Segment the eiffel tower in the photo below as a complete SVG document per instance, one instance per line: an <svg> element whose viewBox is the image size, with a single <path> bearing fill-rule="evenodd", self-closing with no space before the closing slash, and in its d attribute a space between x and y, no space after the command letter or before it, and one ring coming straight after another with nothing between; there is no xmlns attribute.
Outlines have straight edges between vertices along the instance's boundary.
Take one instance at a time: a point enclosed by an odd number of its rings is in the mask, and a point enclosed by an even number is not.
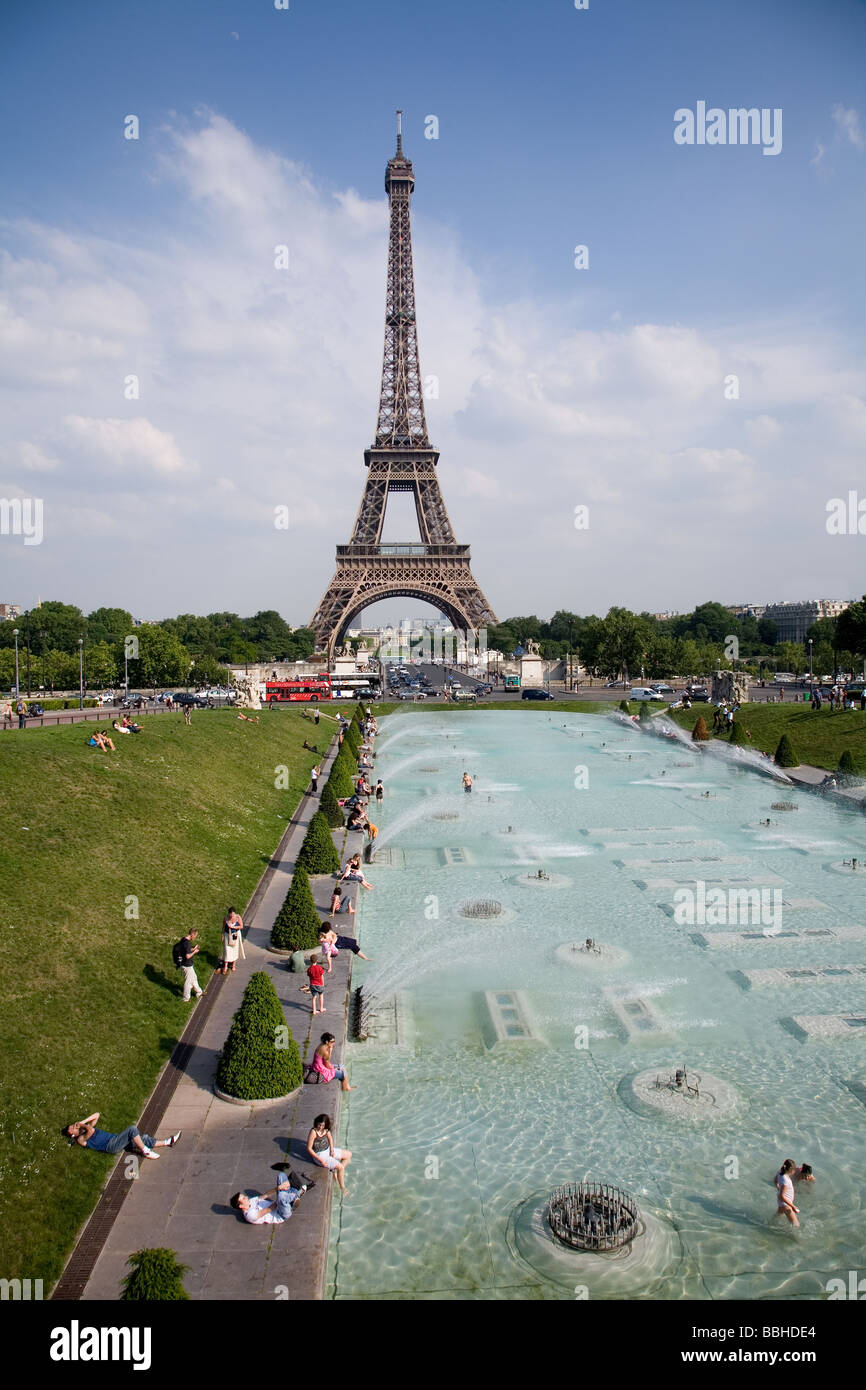
<svg viewBox="0 0 866 1390"><path fill-rule="evenodd" d="M401 116L398 111L396 155L386 165L385 187L389 197L390 221L383 367L376 438L364 456L368 474L349 544L336 546L336 572L309 625L315 631L317 648L332 656L354 616L377 600L402 596L427 601L445 615L455 628L472 634L498 620L470 571L470 546L457 544L435 472L440 453L430 444L425 417L418 353L410 220L410 200L414 185L413 165L403 154ZM421 542L381 543L388 495L392 492L412 492Z"/></svg>

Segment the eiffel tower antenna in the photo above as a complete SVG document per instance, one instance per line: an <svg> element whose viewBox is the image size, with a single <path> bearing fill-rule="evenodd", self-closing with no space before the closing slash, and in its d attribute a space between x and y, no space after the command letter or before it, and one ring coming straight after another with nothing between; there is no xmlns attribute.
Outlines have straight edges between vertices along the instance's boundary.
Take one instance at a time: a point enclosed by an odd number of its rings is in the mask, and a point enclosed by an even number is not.
<svg viewBox="0 0 866 1390"><path fill-rule="evenodd" d="M402 150L402 110L397 111L397 151L385 168L385 187L389 197L390 219L382 377L375 439L364 455L368 474L349 544L337 547L337 570L310 623L316 634L317 647L332 656L350 623L362 609L382 599L399 596L416 598L436 606L457 629L473 634L498 620L471 573L469 546L457 544L435 472L440 455L428 438L418 349L410 213L410 201L415 183L413 167ZM381 540L389 492L412 492L421 540L382 545Z"/></svg>

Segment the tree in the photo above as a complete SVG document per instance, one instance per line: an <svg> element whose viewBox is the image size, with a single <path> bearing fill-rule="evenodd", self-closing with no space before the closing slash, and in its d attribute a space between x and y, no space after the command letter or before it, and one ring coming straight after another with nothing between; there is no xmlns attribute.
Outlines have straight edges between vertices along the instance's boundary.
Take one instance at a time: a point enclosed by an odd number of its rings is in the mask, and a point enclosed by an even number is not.
<svg viewBox="0 0 866 1390"><path fill-rule="evenodd" d="M301 1085L302 1069L297 1045L285 1022L283 1011L273 985L267 974L261 971L253 974L245 989L241 1004L234 1016L219 1062L216 1079L218 1088L235 1098L253 1100L283 1097Z"/></svg>
<svg viewBox="0 0 866 1390"><path fill-rule="evenodd" d="M29 629L31 636L31 650L35 649L36 635L45 632L44 646L78 657L78 639L86 636L87 624L80 608L57 601L46 601L37 607L24 614L10 625L10 630L16 626L19 630L19 646L24 645L23 636Z"/></svg>
<svg viewBox="0 0 866 1390"><path fill-rule="evenodd" d="M774 658L778 668L784 671L789 671L796 675L800 674L809 666L802 644L793 642L783 642L777 644L774 650Z"/></svg>
<svg viewBox="0 0 866 1390"><path fill-rule="evenodd" d="M841 613L836 621L836 648L841 651L845 650L862 657L866 655L866 594L861 600L851 604Z"/></svg>
<svg viewBox="0 0 866 1390"><path fill-rule="evenodd" d="M321 811L317 811L311 819L305 838L298 853L296 868L302 867L310 874L318 875L337 873L340 868L340 862L333 841L330 827Z"/></svg>
<svg viewBox="0 0 866 1390"><path fill-rule="evenodd" d="M642 723L650 723L652 718L648 702L642 701L639 707L639 721Z"/></svg>
<svg viewBox="0 0 866 1390"><path fill-rule="evenodd" d="M305 868L297 866L283 904L276 918L271 936L271 943L274 947L295 951L314 949L318 944L319 918Z"/></svg>
<svg viewBox="0 0 866 1390"><path fill-rule="evenodd" d="M849 748L841 753L837 766L838 780L843 786L857 776L857 768L853 756Z"/></svg>
<svg viewBox="0 0 866 1390"><path fill-rule="evenodd" d="M113 686L118 679L118 660L116 647L111 646L107 640L101 640L94 643L89 643L87 649L87 659L86 680L90 688Z"/></svg>
<svg viewBox="0 0 866 1390"><path fill-rule="evenodd" d="M598 663L609 676L620 676L627 672L633 672L640 667L642 654L646 647L649 635L636 615L625 609L612 607L602 623L602 632L598 655Z"/></svg>
<svg viewBox="0 0 866 1390"><path fill-rule="evenodd" d="M730 738L730 743L734 745L748 745L750 741L747 737L745 728L741 721L735 719L732 726Z"/></svg>
<svg viewBox="0 0 866 1390"><path fill-rule="evenodd" d="M86 617L88 642L91 646L97 643L123 643L125 637L133 633L134 624L131 613L119 608L100 607L95 610Z"/></svg>
<svg viewBox="0 0 866 1390"><path fill-rule="evenodd" d="M623 698L619 703L619 709L629 715L629 702Z"/></svg>
<svg viewBox="0 0 866 1390"><path fill-rule="evenodd" d="M178 1262L176 1252L166 1248L146 1248L133 1253L128 1259L128 1264L134 1267L121 1282L124 1291L120 1294L120 1301L181 1301L190 1299L183 1286L183 1277L190 1267Z"/></svg>
<svg viewBox="0 0 866 1390"><path fill-rule="evenodd" d="M196 656L194 666L192 670L192 678L197 685L216 686L226 687L229 682L229 674L227 668L223 666L210 654Z"/></svg>
<svg viewBox="0 0 866 1390"><path fill-rule="evenodd" d="M766 618L762 618L758 620L758 630L761 642L768 647L774 647L778 640L778 625L774 620Z"/></svg>
<svg viewBox="0 0 866 1390"><path fill-rule="evenodd" d="M138 658L129 662L130 685L155 688L159 686L186 683L189 676L191 661L189 654L176 637L157 624L142 624L135 631L139 653Z"/></svg>
<svg viewBox="0 0 866 1390"><path fill-rule="evenodd" d="M710 740L711 736L709 732L703 716L699 716L693 729L692 736L692 741L706 741Z"/></svg>
<svg viewBox="0 0 866 1390"><path fill-rule="evenodd" d="M799 760L796 756L787 734L783 734L780 739L775 754L775 763L781 767L794 767L799 766Z"/></svg>

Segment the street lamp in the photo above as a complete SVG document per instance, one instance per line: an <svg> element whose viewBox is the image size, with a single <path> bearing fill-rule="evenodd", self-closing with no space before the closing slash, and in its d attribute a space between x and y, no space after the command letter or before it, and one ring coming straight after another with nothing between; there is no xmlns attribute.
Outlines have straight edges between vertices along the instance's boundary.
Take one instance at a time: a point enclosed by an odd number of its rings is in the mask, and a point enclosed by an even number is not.
<svg viewBox="0 0 866 1390"><path fill-rule="evenodd" d="M15 645L15 694L16 698L20 696L19 675L18 639L19 634L19 630L15 627L13 634Z"/></svg>
<svg viewBox="0 0 866 1390"><path fill-rule="evenodd" d="M45 666L46 648L46 641L47 635L46 631L41 630L39 634L42 648L42 688L44 692L46 689L46 670Z"/></svg>
<svg viewBox="0 0 866 1390"><path fill-rule="evenodd" d="M809 651L810 675L809 674L810 694L813 686L813 639L808 639Z"/></svg>
<svg viewBox="0 0 866 1390"><path fill-rule="evenodd" d="M83 681L83 638L78 638L79 652L80 681L79 694L79 708L83 709L84 690Z"/></svg>

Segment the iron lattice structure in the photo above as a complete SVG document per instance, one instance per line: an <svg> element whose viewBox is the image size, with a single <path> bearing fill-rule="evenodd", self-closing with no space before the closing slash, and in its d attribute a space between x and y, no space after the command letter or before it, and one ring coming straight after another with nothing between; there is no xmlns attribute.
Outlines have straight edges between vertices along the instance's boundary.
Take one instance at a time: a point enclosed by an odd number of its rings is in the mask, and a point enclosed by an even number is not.
<svg viewBox="0 0 866 1390"><path fill-rule="evenodd" d="M383 367L375 442L364 454L368 474L349 544L337 546L336 572L311 621L318 648L332 655L354 616L365 607L384 598L403 596L427 601L439 609L456 628L474 633L498 620L472 575L469 546L457 544L435 471L440 456L428 439L418 351L411 235L410 202L414 184L413 164L404 156L398 112L397 151L386 167L385 187L389 197L390 219ZM420 540L402 543L381 543L388 496L391 491L413 493Z"/></svg>

